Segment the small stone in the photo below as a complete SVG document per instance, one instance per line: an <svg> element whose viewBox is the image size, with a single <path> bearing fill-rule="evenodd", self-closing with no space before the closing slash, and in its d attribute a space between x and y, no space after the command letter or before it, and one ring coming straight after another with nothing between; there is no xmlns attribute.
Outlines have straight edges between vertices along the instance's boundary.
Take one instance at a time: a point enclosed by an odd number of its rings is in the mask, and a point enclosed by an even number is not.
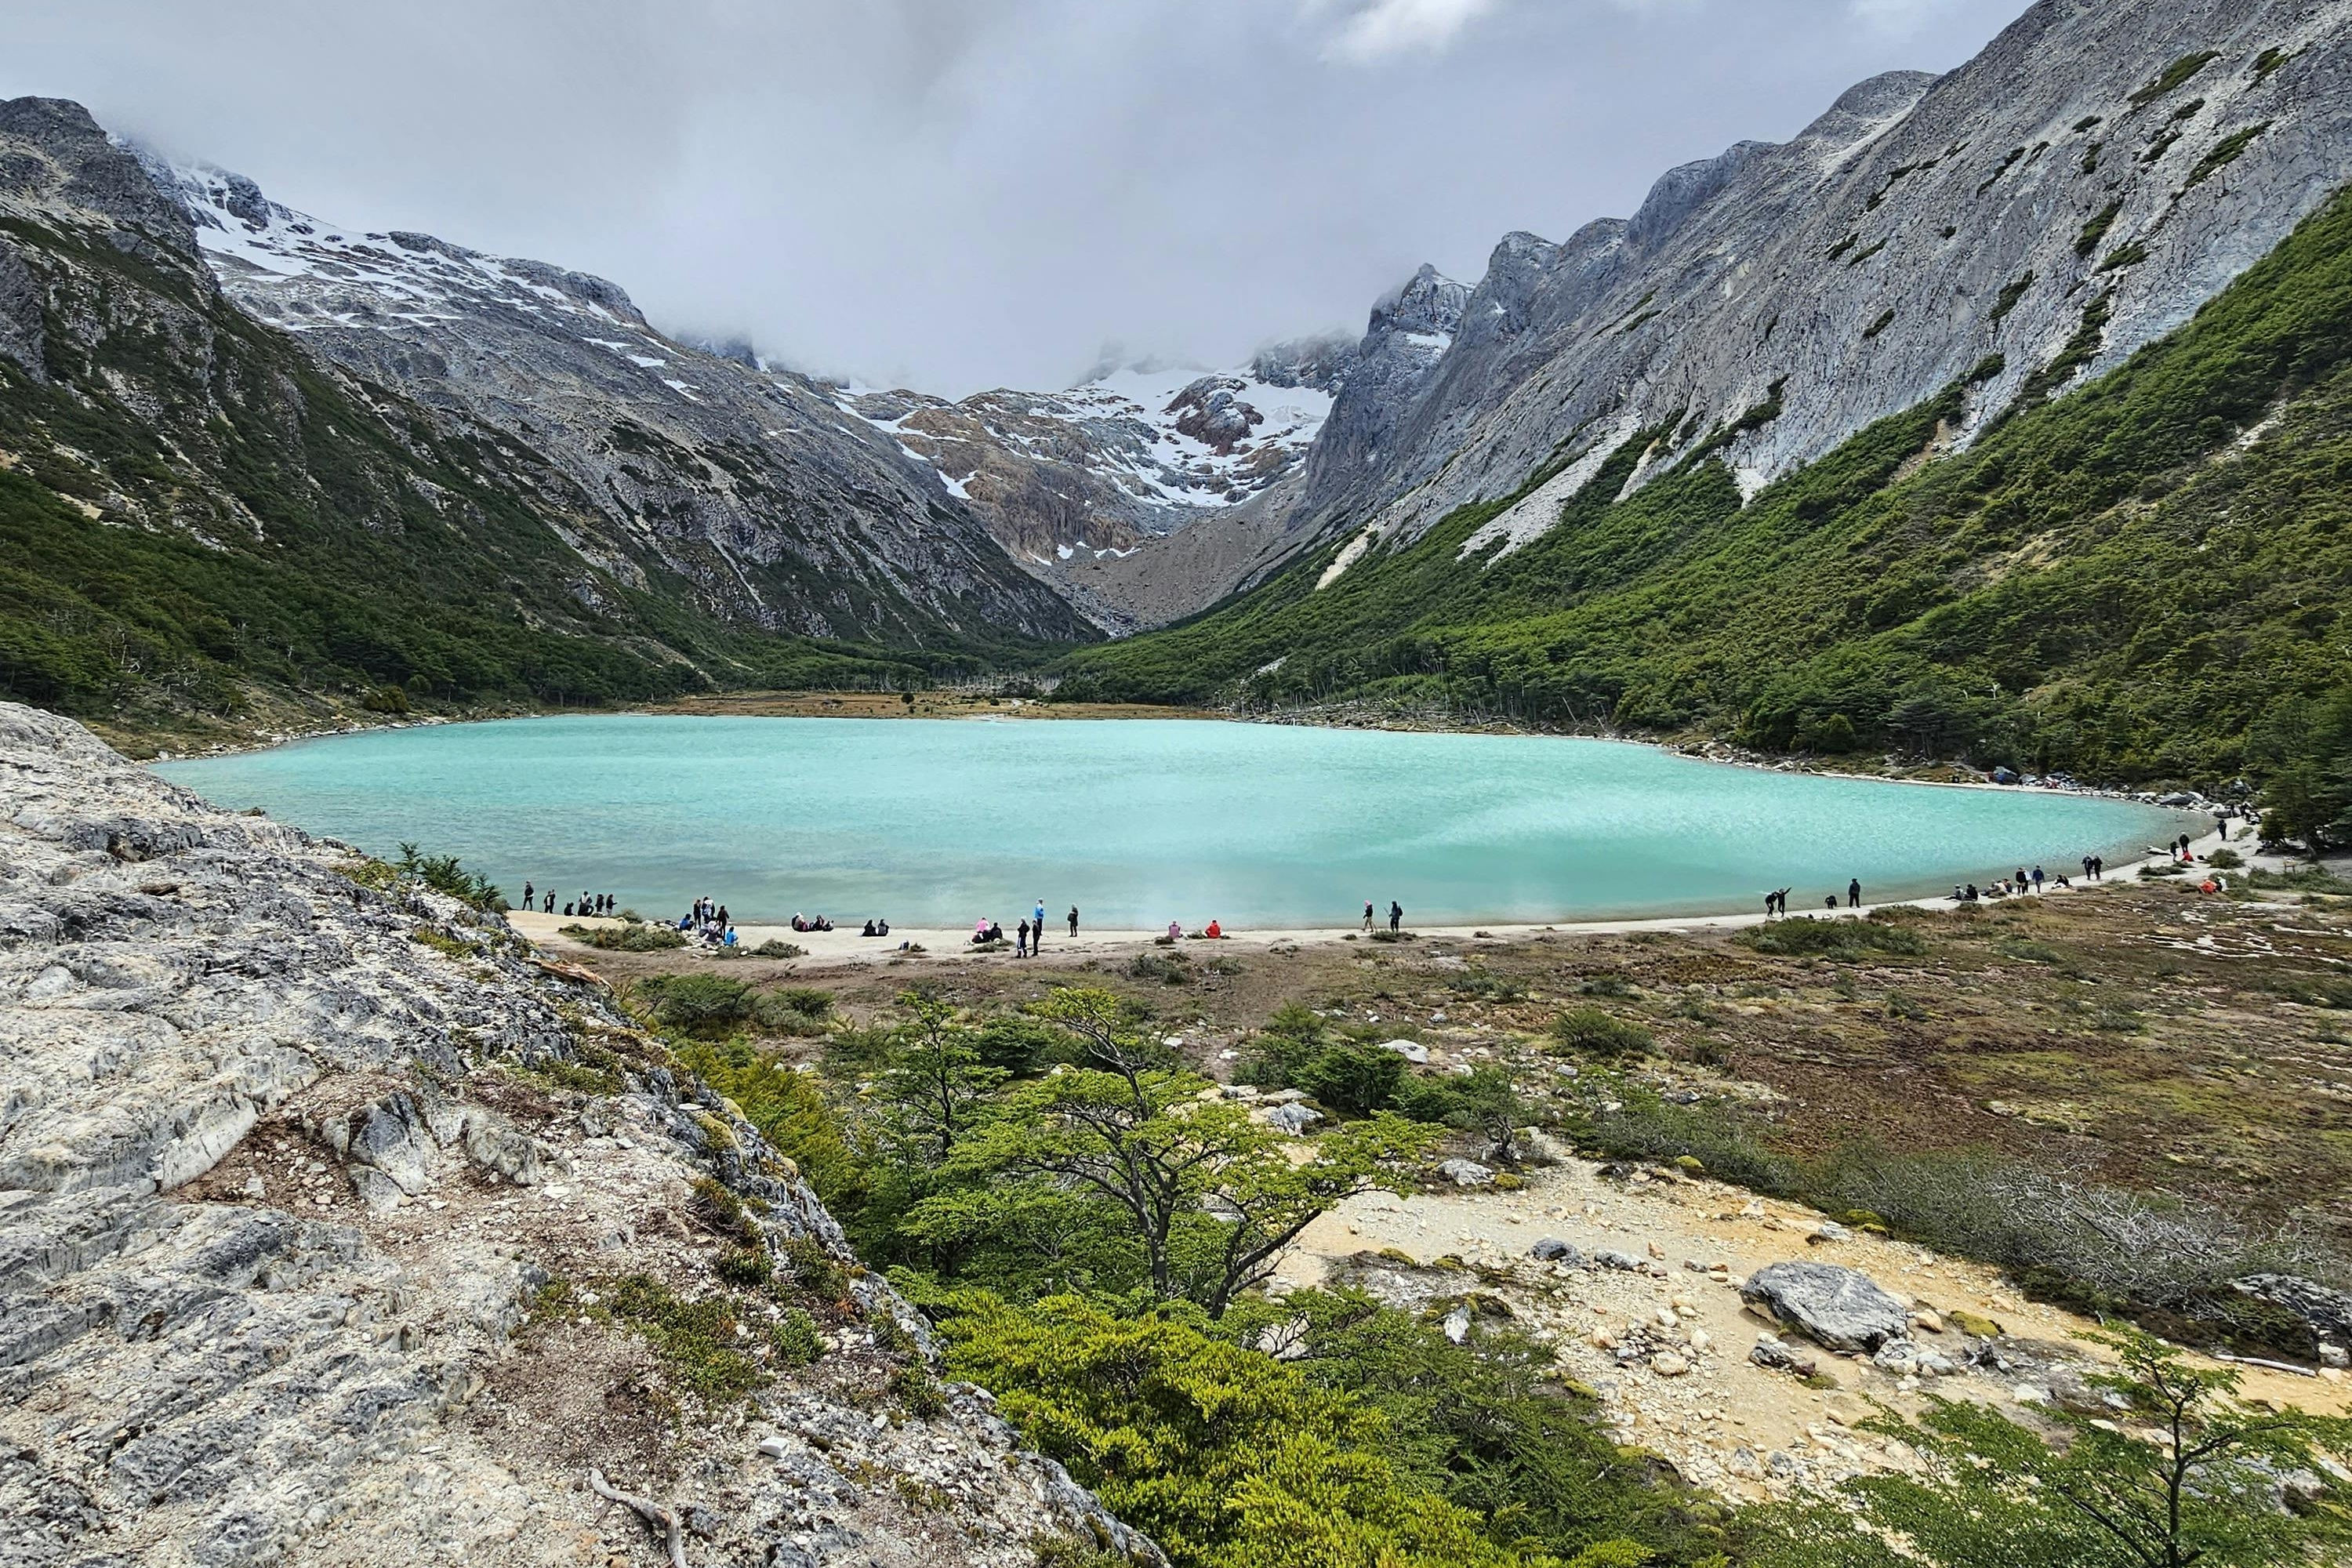
<svg viewBox="0 0 2352 1568"><path fill-rule="evenodd" d="M1651 1364L1653 1372L1663 1377L1673 1378L1685 1375L1691 1369L1689 1362L1682 1355L1671 1351L1659 1352L1653 1359Z"/></svg>
<svg viewBox="0 0 2352 1568"><path fill-rule="evenodd" d="M1914 1326L1928 1332L1940 1334L1945 1331L1944 1321L1940 1315L1932 1309L1922 1308L1913 1311L1912 1321Z"/></svg>

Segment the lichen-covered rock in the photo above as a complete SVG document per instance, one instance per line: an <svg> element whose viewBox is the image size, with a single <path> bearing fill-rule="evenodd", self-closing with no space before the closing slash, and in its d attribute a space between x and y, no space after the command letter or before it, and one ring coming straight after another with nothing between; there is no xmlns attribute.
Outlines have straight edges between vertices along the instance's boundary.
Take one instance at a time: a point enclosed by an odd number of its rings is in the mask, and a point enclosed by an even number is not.
<svg viewBox="0 0 2352 1568"><path fill-rule="evenodd" d="M698 1563L1031 1565L1043 1541L1075 1540L1148 1568L1163 1560L1054 1464L1025 1453L980 1391L955 1387L932 1413L877 1420L876 1404L892 1367L930 1353L919 1318L876 1277L853 1282L862 1328L806 1372L780 1374L740 1405L705 1409L661 1392L663 1363L620 1322L534 1307L551 1282L643 1275L687 1295L709 1289L718 1242L691 1220L691 1181L716 1174L776 1238L803 1237L850 1263L839 1227L784 1161L707 1088L678 1077L596 990L538 970L499 921L414 887L376 888L348 852L263 819L227 816L121 760L71 721L0 703L0 1563L227 1565L280 1561L601 1564L642 1547L641 1528L582 1487L592 1464L693 1521ZM574 1058L593 1038L623 1080L614 1096L557 1089L533 1070ZM410 938L425 924L467 934L463 961ZM706 1149L712 1118L730 1122L730 1148Z"/></svg>

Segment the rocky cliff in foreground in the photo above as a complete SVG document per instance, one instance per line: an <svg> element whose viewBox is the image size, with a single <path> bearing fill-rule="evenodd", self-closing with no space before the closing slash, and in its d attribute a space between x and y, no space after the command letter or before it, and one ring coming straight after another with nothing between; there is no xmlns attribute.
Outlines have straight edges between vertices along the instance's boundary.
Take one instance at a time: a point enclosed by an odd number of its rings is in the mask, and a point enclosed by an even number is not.
<svg viewBox="0 0 2352 1568"><path fill-rule="evenodd" d="M288 826L219 812L125 763L69 721L0 704L0 1563L656 1561L660 1531L595 1490L589 1475L677 1521L677 1551L694 1563L1030 1564L1044 1543L1078 1539L1143 1565L1160 1559L1051 1464L1023 1454L978 1390L929 1390L921 1322L877 1279L858 1278L833 1221L796 1173L724 1101L677 1073L589 976L536 963L499 921ZM745 1235L747 1212L767 1253L797 1260L763 1289L722 1284L711 1263Z"/></svg>

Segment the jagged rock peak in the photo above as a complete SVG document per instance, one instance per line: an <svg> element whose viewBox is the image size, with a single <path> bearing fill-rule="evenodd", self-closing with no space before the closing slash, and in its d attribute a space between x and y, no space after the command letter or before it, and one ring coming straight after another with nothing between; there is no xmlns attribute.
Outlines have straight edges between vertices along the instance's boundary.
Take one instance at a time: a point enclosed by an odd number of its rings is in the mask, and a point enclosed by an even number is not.
<svg viewBox="0 0 2352 1568"><path fill-rule="evenodd" d="M1423 263L1409 280L1375 301L1369 329L1373 335L1394 331L1451 336L1461 325L1471 291L1471 287L1441 275L1432 264Z"/></svg>
<svg viewBox="0 0 2352 1568"><path fill-rule="evenodd" d="M146 175L133 152L110 139L81 104L58 98L26 97L0 101L0 201L10 198L54 211L73 210L142 232L185 259L194 260L198 253L192 225L177 205L160 193Z"/></svg>
<svg viewBox="0 0 2352 1568"><path fill-rule="evenodd" d="M1284 341L1262 346L1252 358L1250 371L1256 380L1278 387L1307 387L1336 394L1357 362L1357 338L1342 331Z"/></svg>
<svg viewBox="0 0 2352 1568"><path fill-rule="evenodd" d="M1916 107L1939 79L1933 73L1900 70L1872 77L1852 87L1795 139L1801 143L1846 147L1870 138Z"/></svg>

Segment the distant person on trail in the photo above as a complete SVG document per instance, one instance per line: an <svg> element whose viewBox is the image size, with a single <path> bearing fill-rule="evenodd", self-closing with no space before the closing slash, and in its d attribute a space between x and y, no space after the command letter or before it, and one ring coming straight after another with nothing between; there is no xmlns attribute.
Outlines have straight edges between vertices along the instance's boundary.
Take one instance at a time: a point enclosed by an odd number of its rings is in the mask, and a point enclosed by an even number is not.
<svg viewBox="0 0 2352 1568"><path fill-rule="evenodd" d="M1838 907L1838 900L1835 894L1831 894L1825 898L1825 908L1833 910Z"/></svg>
<svg viewBox="0 0 2352 1568"><path fill-rule="evenodd" d="M1072 906L1066 915L1069 936L1073 939L1077 935L1079 925L1079 911L1076 906Z"/></svg>
<svg viewBox="0 0 2352 1568"><path fill-rule="evenodd" d="M1764 912L1769 920L1774 914L1777 900L1777 892L1769 890L1764 899Z"/></svg>
<svg viewBox="0 0 2352 1568"><path fill-rule="evenodd" d="M1025 958L1029 955L1031 926L1028 920L1024 915L1017 923L1017 936L1016 957Z"/></svg>
<svg viewBox="0 0 2352 1568"><path fill-rule="evenodd" d="M555 904L555 894L551 890L544 895L544 906L543 912L553 914Z"/></svg>
<svg viewBox="0 0 2352 1568"><path fill-rule="evenodd" d="M1859 908L1861 904L1861 885L1857 879L1850 879L1847 896L1848 908Z"/></svg>
<svg viewBox="0 0 2352 1568"><path fill-rule="evenodd" d="M2044 880L2044 872L2042 868L2037 864L2031 872L2031 878L2034 892L2042 892Z"/></svg>
<svg viewBox="0 0 2352 1568"><path fill-rule="evenodd" d="M1392 900L1389 911L1389 929L1392 933L1400 931L1403 911L1400 903Z"/></svg>
<svg viewBox="0 0 2352 1568"><path fill-rule="evenodd" d="M533 885L528 879L523 887L521 907L528 911L534 907L535 897Z"/></svg>
<svg viewBox="0 0 2352 1568"><path fill-rule="evenodd" d="M1372 901L1368 900L1364 906L1362 921L1362 931L1369 932L1374 929L1375 914L1375 907Z"/></svg>
<svg viewBox="0 0 2352 1568"><path fill-rule="evenodd" d="M1043 931L1045 923L1046 912L1041 897L1034 901L1031 923L1033 930L1033 951L1041 952Z"/></svg>

